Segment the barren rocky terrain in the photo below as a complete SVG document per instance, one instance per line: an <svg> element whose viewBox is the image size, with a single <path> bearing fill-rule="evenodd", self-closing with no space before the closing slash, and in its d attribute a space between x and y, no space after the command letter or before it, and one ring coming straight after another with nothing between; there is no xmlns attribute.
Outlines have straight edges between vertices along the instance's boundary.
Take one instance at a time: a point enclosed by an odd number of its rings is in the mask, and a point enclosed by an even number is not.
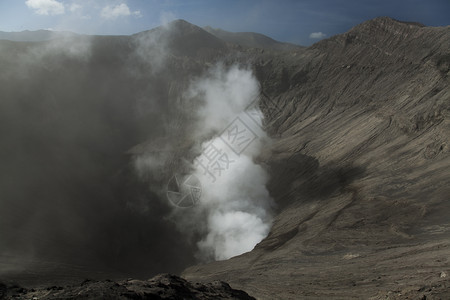
<svg viewBox="0 0 450 300"><path fill-rule="evenodd" d="M258 299L450 299L450 27L430 27L381 17L361 24L342 34L321 41L307 48L281 44L254 34L233 34L209 28L205 30L183 21L176 21L170 36L158 29L128 37L91 37L94 49L88 59L79 56L43 58L45 65L29 66L21 54L37 47L35 43L0 41L1 67L10 71L0 76L2 101L0 112L1 154L4 170L0 175L2 197L9 200L0 204L0 209L7 213L0 221L1 227L14 229L0 231L0 239L8 242L0 247L0 266L9 272L0 272L0 278L7 284L0 287L0 298L19 294L54 299L71 299L75 296L148 299L173 281L174 289L158 296L169 298L174 294L200 299L227 298L250 299L246 294L233 290L219 280ZM268 189L275 203L273 224L268 236L251 251L228 260L197 264L194 246L184 239L174 226L154 217L169 215L167 204L149 200L158 197L130 173L129 156L150 150L141 142L169 136L161 143L188 147L189 143L174 143L162 125L168 119L185 124L188 119L176 109L190 80L217 61L229 65L238 63L249 65L261 85L261 108L265 116L265 125L274 143L258 158L271 174ZM161 67L141 62L135 40L144 41L146 51L158 52L158 41L166 41L165 65L158 73L146 72ZM158 113L147 110L136 118L134 109L147 92L155 96ZM148 282L119 280L126 277L145 278L165 272L177 273L196 285L177 277L161 276ZM79 283L81 277L116 280ZM148 205L148 215L137 213L144 202ZM45 106L34 101L29 95L39 95ZM25 285L28 290L17 291L12 284ZM45 289L55 284L62 285L63 289ZM87 37L78 37L81 46ZM79 199L92 199L89 205Z"/></svg>
<svg viewBox="0 0 450 300"><path fill-rule="evenodd" d="M260 299L335 298L400 298L425 296L432 299L446 298L450 296L448 279L450 247L449 200L450 159L449 155L450 119L449 60L450 28L432 28L397 21L387 18L379 18L364 23L343 34L320 42L306 49L256 62L255 67L266 96L278 109L270 118L270 126L277 139L275 146L263 157L273 173L270 189L277 202L279 211L270 234L251 252L226 261L190 267L182 273L187 279L200 280L223 279Z"/></svg>

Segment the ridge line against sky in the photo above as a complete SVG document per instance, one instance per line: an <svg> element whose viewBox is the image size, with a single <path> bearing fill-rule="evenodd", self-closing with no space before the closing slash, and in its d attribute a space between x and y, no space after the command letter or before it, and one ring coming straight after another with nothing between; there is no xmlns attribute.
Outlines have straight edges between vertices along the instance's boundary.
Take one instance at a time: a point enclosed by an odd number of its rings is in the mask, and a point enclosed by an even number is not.
<svg viewBox="0 0 450 300"><path fill-rule="evenodd" d="M179 0L100 0L96 1L82 0L0 0L0 31L17 31L45 29L76 32L86 34L127 35L150 29L175 19L183 19L199 26L208 26L234 32L254 32L261 33L280 41L305 45L309 45L321 39L344 32L354 26L367 20L380 16L387 16L404 21L420 22L428 26L450 26L450 1L446 0L333 0L283 0L279 1L257 0L238 1L198 0L187 1Z"/></svg>

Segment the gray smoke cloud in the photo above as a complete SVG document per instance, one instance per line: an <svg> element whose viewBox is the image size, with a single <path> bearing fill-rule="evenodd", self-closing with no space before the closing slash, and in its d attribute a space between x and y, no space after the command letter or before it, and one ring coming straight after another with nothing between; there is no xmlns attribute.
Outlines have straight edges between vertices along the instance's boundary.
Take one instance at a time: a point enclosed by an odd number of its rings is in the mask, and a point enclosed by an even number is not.
<svg viewBox="0 0 450 300"><path fill-rule="evenodd" d="M70 273L79 266L86 272L76 276L91 277L99 271L106 271L109 277L139 276L146 277L161 272L177 273L198 260L225 259L250 250L269 232L271 200L265 187L269 176L256 157L270 142L261 126L262 115L255 104L259 94L259 86L250 70L236 66L214 65L215 57L202 58L193 42L185 53L184 32L193 32L199 43L205 38L204 33L184 22L129 37L87 36L58 37L46 42L20 42L0 41L0 199L0 278L12 273L29 274L47 273L56 276ZM170 178L179 171L195 174L202 183L203 199L194 207L182 209L173 206L166 198L166 187ZM216 146L233 161L218 175L213 183L198 163L209 145ZM223 143L225 131L238 117L255 134L248 146L235 152ZM212 48L224 46L211 37L207 37ZM207 47L200 45L205 53L209 53Z"/></svg>
<svg viewBox="0 0 450 300"><path fill-rule="evenodd" d="M174 214L174 220L181 222L180 229L196 230L196 226L201 228L202 234L198 242L199 256L202 260L223 260L249 251L267 235L270 229L271 221L270 211L272 200L265 186L269 178L267 171L259 164L255 162L262 148L271 143L262 126L263 116L258 106L259 85L251 71L237 66L226 68L220 64L207 71L205 75L193 81L186 94L187 98L199 104L196 113L196 126L191 138L204 141L201 147L202 151L193 161L192 172L201 182L202 194L200 202L189 211L179 211ZM180 214L186 214L190 217L180 218Z"/></svg>
<svg viewBox="0 0 450 300"><path fill-rule="evenodd" d="M168 73L156 80L151 72L140 74L130 72L130 66L145 65L143 59L135 55L132 37L87 37L82 36L39 42L20 42L0 41L0 187L0 277L16 272L47 272L57 277L61 273L69 274L80 265L85 271L84 277L90 277L99 270L107 272L108 276L148 276L160 272L179 272L194 261L195 248L177 229L175 224L163 218L171 213L169 205L148 188L149 184L140 178L130 160L129 149L144 140L164 136L167 130L158 120L169 119L170 107L166 100L167 83L172 78ZM149 109L138 115L137 110L143 106L139 103L144 101ZM180 249L185 253L182 257L177 254Z"/></svg>
<svg viewBox="0 0 450 300"><path fill-rule="evenodd" d="M146 71L150 70L153 74L157 74L166 64L167 58L169 55L168 50L169 46L168 44L169 42L168 37L170 36L173 29L171 23L166 23L156 29L136 35L134 41L135 54L140 58L138 62L144 62L146 65Z"/></svg>

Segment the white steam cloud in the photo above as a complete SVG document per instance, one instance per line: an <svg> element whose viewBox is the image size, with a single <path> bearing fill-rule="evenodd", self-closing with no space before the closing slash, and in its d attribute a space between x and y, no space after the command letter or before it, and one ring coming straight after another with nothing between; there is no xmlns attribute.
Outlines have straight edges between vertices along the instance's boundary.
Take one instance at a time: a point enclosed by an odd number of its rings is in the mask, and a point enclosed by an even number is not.
<svg viewBox="0 0 450 300"><path fill-rule="evenodd" d="M183 127L191 129L185 138L194 146L184 154L184 160L175 167L170 162L176 157L177 145L161 143L156 151L136 151L140 154L135 157L135 169L142 178L159 182L165 172L194 175L201 184L201 196L196 205L188 208L181 208L174 206L173 213L169 218L177 224L180 231L191 238L195 237L198 250L198 258L204 261L215 260L223 260L252 250L269 232L271 225L271 212L272 200L266 188L269 177L267 171L257 161L262 149L268 146L270 139L264 131L262 126L263 116L258 106L259 94L259 85L251 71L237 66L225 67L220 64L209 69L203 76L192 81L183 96L181 105L189 117Z"/></svg>
<svg viewBox="0 0 450 300"><path fill-rule="evenodd" d="M240 69L236 66L231 67L229 70L225 70L223 66L219 64L209 70L203 78L199 79L192 83L188 92L187 97L196 99L201 104L197 112L199 120L196 134L198 138L224 130L227 125L250 105L255 100L259 93L259 84L250 71Z"/></svg>
<svg viewBox="0 0 450 300"><path fill-rule="evenodd" d="M258 154L261 145L257 145L252 149L253 155L249 153L243 153L239 156L228 150L219 137L209 141L231 160L229 166L221 165L224 170L215 173L213 165L211 171L215 177L215 182L200 164L196 168L194 174L199 178L202 185L202 197L198 208L207 211L207 234L198 244L202 256L208 259L213 258L217 260L223 260L252 250L256 244L266 237L269 231L271 222L270 212L271 199L265 186L269 178L267 172L259 165L254 162L252 156Z"/></svg>
<svg viewBox="0 0 450 300"><path fill-rule="evenodd" d="M199 204L192 209L206 213L206 233L197 244L202 258L207 259L223 260L252 250L256 244L266 237L270 229L271 221L270 209L272 201L265 185L269 178L265 169L255 161L261 150L270 140L262 129L262 114L257 105L259 86L251 71L233 66L227 70L222 66L217 66L209 71L206 76L193 82L188 92L189 97L200 101L201 105L198 111L198 128L194 137L202 139L206 136L213 136L202 144L203 152L193 161L194 175L200 180L202 187L202 196ZM190 219L194 222L202 221ZM194 215L203 215L198 212Z"/></svg>
<svg viewBox="0 0 450 300"><path fill-rule="evenodd" d="M271 225L271 212L272 200L266 188L269 177L267 171L257 161L262 149L271 143L262 126L263 116L258 105L260 90L258 82L250 70L237 66L226 67L221 64L217 64L189 83L175 80L170 83L169 95L173 85L177 99L170 103L171 115L176 120L168 120L173 126L165 126L166 136L158 140L150 141L148 145L142 144L142 151L137 149L134 162L135 169L141 178L148 181L153 191L164 197L168 192L179 201L183 201L180 195L192 188L192 193L188 199L193 200L198 187L190 181L188 189L185 184L180 184L180 178L171 175L194 175L201 184L201 196L195 206L181 208L174 205L173 212L168 218L177 224L180 231L195 241L198 249L198 258L205 261L212 260L223 260L252 250L269 232ZM151 74L157 78L163 74L165 67L175 59L170 46L174 35L178 34L176 26L172 23L166 23L158 29L136 35L134 41L136 48L134 54L143 64L146 74ZM167 191L162 191L160 186L166 182L164 177L169 177ZM172 178L176 178L177 190L173 188Z"/></svg>

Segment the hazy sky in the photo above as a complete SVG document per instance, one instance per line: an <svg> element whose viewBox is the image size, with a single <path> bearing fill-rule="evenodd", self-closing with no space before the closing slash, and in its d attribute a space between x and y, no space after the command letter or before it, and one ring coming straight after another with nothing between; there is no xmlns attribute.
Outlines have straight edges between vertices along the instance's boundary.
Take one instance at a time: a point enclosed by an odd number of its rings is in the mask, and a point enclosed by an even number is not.
<svg viewBox="0 0 450 300"><path fill-rule="evenodd" d="M208 25L230 31L250 31L262 33L278 40L308 45L322 38L344 32L353 26L368 19L380 16L387 16L406 21L416 21L432 26L443 26L450 25L450 0L278 0L168 0L0 0L0 31L15 31L45 29L64 30L90 34L130 34L153 28L164 22L174 19L183 19L200 26Z"/></svg>

